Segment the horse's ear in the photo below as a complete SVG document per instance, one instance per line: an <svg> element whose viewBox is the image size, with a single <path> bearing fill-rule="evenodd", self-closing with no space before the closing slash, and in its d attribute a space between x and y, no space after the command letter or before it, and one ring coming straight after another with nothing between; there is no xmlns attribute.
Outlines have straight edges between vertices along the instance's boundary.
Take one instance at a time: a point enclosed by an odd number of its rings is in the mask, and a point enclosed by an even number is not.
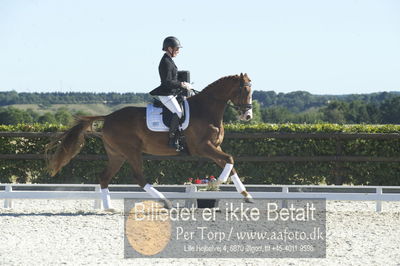
<svg viewBox="0 0 400 266"><path fill-rule="evenodd" d="M243 73L240 73L240 77L242 80L243 76Z"/></svg>

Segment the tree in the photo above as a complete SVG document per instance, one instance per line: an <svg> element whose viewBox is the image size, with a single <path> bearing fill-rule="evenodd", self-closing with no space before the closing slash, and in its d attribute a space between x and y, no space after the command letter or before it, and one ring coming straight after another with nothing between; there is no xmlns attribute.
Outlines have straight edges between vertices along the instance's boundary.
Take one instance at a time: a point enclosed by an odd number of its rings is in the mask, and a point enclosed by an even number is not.
<svg viewBox="0 0 400 266"><path fill-rule="evenodd" d="M261 109L260 103L256 100L253 100L252 103L252 109L253 117L251 121L253 123L258 123L262 122L262 118Z"/></svg>
<svg viewBox="0 0 400 266"><path fill-rule="evenodd" d="M324 119L324 115L323 114L319 109L315 108L312 108L308 110L307 111L296 114L292 114L293 116L293 121L290 122L297 123L310 123L308 124L320 123L324 122L323 119Z"/></svg>
<svg viewBox="0 0 400 266"><path fill-rule="evenodd" d="M284 123L293 121L292 113L286 108L281 106L277 106L275 107L265 108L261 110L262 121L264 122L271 123Z"/></svg>
<svg viewBox="0 0 400 266"><path fill-rule="evenodd" d="M32 117L31 116L28 112L12 107L7 107L9 108L1 108L0 113L0 124L11 125L11 124L26 123L32 123L33 121Z"/></svg>
<svg viewBox="0 0 400 266"><path fill-rule="evenodd" d="M382 114L380 110L379 111L379 106L376 104L371 104L373 103L369 104L368 104L366 108L369 115L369 119L370 119L369 123L373 124L377 124L382 123Z"/></svg>
<svg viewBox="0 0 400 266"><path fill-rule="evenodd" d="M57 122L64 125L68 125L72 123L73 119L71 112L69 112L67 108L59 108L55 114L56 115L54 115Z"/></svg>
<svg viewBox="0 0 400 266"><path fill-rule="evenodd" d="M382 117L382 123L389 124L399 124L400 122L400 116L399 118L400 110L400 97L396 97L394 98L388 99L383 102L380 107L380 109Z"/></svg>
<svg viewBox="0 0 400 266"><path fill-rule="evenodd" d="M326 121L332 123L339 123L343 124L347 122L346 117L346 113L348 113L348 104L344 102L338 101L334 101L327 104L329 105L325 107L321 110L324 115L324 121Z"/></svg>
<svg viewBox="0 0 400 266"><path fill-rule="evenodd" d="M53 124L57 123L56 119L52 113L48 112L45 113L45 114L39 117L38 122L41 123L53 123Z"/></svg>
<svg viewBox="0 0 400 266"><path fill-rule="evenodd" d="M238 115L239 115L237 111L233 108L228 106L225 110L223 117L223 121L226 123L233 123L238 121Z"/></svg>
<svg viewBox="0 0 400 266"><path fill-rule="evenodd" d="M347 123L369 123L370 120L368 111L367 110L367 106L364 101L356 100L351 102L350 102L348 106L348 111L346 115L345 114Z"/></svg>

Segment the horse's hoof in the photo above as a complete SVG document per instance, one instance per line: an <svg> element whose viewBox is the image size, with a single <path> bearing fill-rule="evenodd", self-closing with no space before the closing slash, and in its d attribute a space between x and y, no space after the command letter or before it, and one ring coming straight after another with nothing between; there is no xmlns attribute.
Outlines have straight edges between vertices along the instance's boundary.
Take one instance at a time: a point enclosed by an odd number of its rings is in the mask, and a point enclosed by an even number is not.
<svg viewBox="0 0 400 266"><path fill-rule="evenodd" d="M109 209L104 209L105 212L113 214L119 213L119 211L113 208L107 208Z"/></svg>
<svg viewBox="0 0 400 266"><path fill-rule="evenodd" d="M244 199L245 203L255 203L253 198L251 197L245 197Z"/></svg>
<svg viewBox="0 0 400 266"><path fill-rule="evenodd" d="M247 203L254 203L254 201L251 195L246 191L242 191L241 193L244 197L244 201Z"/></svg>
<svg viewBox="0 0 400 266"><path fill-rule="evenodd" d="M166 199L161 201L164 203L164 208L167 209L172 209L173 208L172 203L168 200Z"/></svg>

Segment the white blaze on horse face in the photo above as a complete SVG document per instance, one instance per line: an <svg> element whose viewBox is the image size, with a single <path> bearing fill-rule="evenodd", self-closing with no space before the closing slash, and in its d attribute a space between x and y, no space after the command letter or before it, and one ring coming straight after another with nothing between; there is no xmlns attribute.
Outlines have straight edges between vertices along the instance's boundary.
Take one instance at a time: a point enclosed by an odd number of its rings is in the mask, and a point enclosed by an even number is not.
<svg viewBox="0 0 400 266"><path fill-rule="evenodd" d="M248 110L239 116L239 119L242 120L247 121L252 119L253 118L253 114L252 109L250 109ZM250 95L249 99L248 104L252 104L252 95Z"/></svg>
<svg viewBox="0 0 400 266"><path fill-rule="evenodd" d="M247 110L246 112L239 116L240 121L241 120L247 121L251 119L252 119L253 115L252 109Z"/></svg>

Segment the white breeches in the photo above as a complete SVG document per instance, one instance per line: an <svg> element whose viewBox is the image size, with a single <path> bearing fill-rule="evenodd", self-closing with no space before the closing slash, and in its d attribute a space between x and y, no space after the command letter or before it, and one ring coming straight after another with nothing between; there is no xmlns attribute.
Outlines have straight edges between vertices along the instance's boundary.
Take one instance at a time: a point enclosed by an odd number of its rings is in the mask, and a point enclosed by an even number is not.
<svg viewBox="0 0 400 266"><path fill-rule="evenodd" d="M181 118L183 114L182 110L177 100L176 101L176 96L170 95L166 96L158 96L160 100L172 113L176 113L177 114L179 118Z"/></svg>

